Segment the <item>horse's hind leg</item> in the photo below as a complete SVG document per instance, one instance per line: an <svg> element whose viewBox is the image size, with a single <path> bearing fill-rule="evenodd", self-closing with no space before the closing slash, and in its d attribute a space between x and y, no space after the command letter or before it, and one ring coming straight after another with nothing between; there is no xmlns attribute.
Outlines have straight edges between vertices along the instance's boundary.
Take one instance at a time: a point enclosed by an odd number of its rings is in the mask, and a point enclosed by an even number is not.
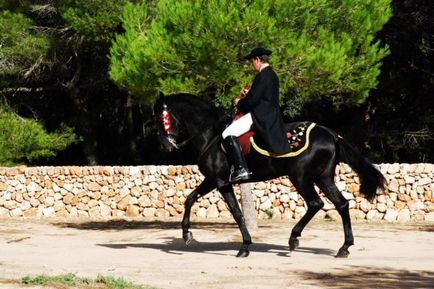
<svg viewBox="0 0 434 289"><path fill-rule="evenodd" d="M318 182L317 184L324 193L327 198L333 203L336 209L340 215L342 219L345 238L343 246L339 250L335 257L348 257L349 253L348 248L354 244L354 240L352 230L350 217L349 210L349 202L343 196L336 186L332 179L333 178L327 178Z"/></svg>
<svg viewBox="0 0 434 289"><path fill-rule="evenodd" d="M235 196L233 189L231 185L229 185L219 188L219 190L227 203L230 211L232 214L241 232L243 240L243 243L236 257L248 257L250 252L248 247L252 244L251 237L246 226L244 218Z"/></svg>
<svg viewBox="0 0 434 289"><path fill-rule="evenodd" d="M206 177L203 182L192 192L187 196L185 203L185 209L182 224L183 237L184 241L187 245L193 240L193 236L191 232L189 231L190 227L190 219L191 209L193 205L199 197L205 195L215 188L215 187Z"/></svg>
<svg viewBox="0 0 434 289"><path fill-rule="evenodd" d="M306 203L308 208L305 214L296 224L292 230L291 235L289 241L289 250L292 251L296 249L299 245L298 237L301 236L302 231L314 216L324 205L323 201L321 199L318 195L314 188L313 182L309 181L305 181L300 184L293 183L297 190L304 199Z"/></svg>

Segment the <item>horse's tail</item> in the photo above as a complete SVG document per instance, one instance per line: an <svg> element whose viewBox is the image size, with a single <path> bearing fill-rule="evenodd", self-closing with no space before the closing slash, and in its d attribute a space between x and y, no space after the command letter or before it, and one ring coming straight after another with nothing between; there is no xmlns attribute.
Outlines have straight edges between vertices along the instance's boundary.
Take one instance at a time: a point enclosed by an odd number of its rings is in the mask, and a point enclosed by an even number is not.
<svg viewBox="0 0 434 289"><path fill-rule="evenodd" d="M357 173L360 179L360 191L365 195L368 200L373 200L376 194L377 189L384 190L386 180L382 173L377 169L375 168L373 164L358 151L354 148L340 136L338 136L337 141L338 157L338 161L346 163Z"/></svg>

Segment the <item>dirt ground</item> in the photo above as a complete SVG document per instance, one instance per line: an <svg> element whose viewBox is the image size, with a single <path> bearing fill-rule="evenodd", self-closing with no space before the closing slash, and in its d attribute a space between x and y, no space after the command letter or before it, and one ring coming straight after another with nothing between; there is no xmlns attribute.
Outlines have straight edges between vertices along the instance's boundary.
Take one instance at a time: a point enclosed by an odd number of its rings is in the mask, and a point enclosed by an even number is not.
<svg viewBox="0 0 434 289"><path fill-rule="evenodd" d="M308 226L300 239L300 248L290 254L287 244L293 222L274 221L262 222L258 230L252 233L254 243L249 258L235 258L241 242L239 230L234 223L192 221L192 230L196 241L187 247L182 241L179 220L172 220L164 222L150 220L112 221L31 220L1 219L0 224L0 278L18 278L43 274L52 275L74 273L82 277L95 277L99 274L123 278L134 283L169 289L201 288L205 289L218 288L230 289L251 288L271 289L278 288L434 288L434 223L414 224L409 225L352 223L356 244L350 248L351 255L346 259L337 259L333 256L344 241L341 222L316 221ZM11 284L0 284L0 288L22 288Z"/></svg>

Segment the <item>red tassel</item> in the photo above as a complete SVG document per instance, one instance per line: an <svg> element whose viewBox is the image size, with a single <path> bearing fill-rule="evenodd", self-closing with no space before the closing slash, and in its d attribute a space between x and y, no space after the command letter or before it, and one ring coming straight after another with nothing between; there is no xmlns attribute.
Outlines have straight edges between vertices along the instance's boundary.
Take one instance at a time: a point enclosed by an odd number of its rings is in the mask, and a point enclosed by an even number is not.
<svg viewBox="0 0 434 289"><path fill-rule="evenodd" d="M164 129L167 134L169 134L171 131L171 124L170 115L167 110L163 110L162 113L162 120Z"/></svg>

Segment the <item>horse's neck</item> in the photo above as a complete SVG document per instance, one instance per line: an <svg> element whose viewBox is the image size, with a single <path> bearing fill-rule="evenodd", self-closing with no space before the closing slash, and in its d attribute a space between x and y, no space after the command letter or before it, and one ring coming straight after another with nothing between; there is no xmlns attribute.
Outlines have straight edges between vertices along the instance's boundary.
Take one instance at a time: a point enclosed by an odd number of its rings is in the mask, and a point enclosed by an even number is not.
<svg viewBox="0 0 434 289"><path fill-rule="evenodd" d="M212 130L210 133L202 136L203 140L202 145L197 147L198 163L200 163L201 159L206 155L208 154L211 149L212 148L219 144L221 139L221 134L219 133L212 133Z"/></svg>
<svg viewBox="0 0 434 289"><path fill-rule="evenodd" d="M183 108L182 117L192 140L193 145L199 157L212 146L217 142L222 132L224 127L224 123L228 121L223 114L220 114L212 108L208 108L198 111L197 109L190 107L187 104L182 106ZM191 115L194 113L196 117L192 118Z"/></svg>
<svg viewBox="0 0 434 289"><path fill-rule="evenodd" d="M218 125L216 128L215 123L211 122L210 121L209 125L202 124L202 126L198 125L193 127L195 128L191 130L191 136L198 136L194 137L193 144L195 148L197 154L199 158L207 151L217 142L221 135L221 132L218 131Z"/></svg>

